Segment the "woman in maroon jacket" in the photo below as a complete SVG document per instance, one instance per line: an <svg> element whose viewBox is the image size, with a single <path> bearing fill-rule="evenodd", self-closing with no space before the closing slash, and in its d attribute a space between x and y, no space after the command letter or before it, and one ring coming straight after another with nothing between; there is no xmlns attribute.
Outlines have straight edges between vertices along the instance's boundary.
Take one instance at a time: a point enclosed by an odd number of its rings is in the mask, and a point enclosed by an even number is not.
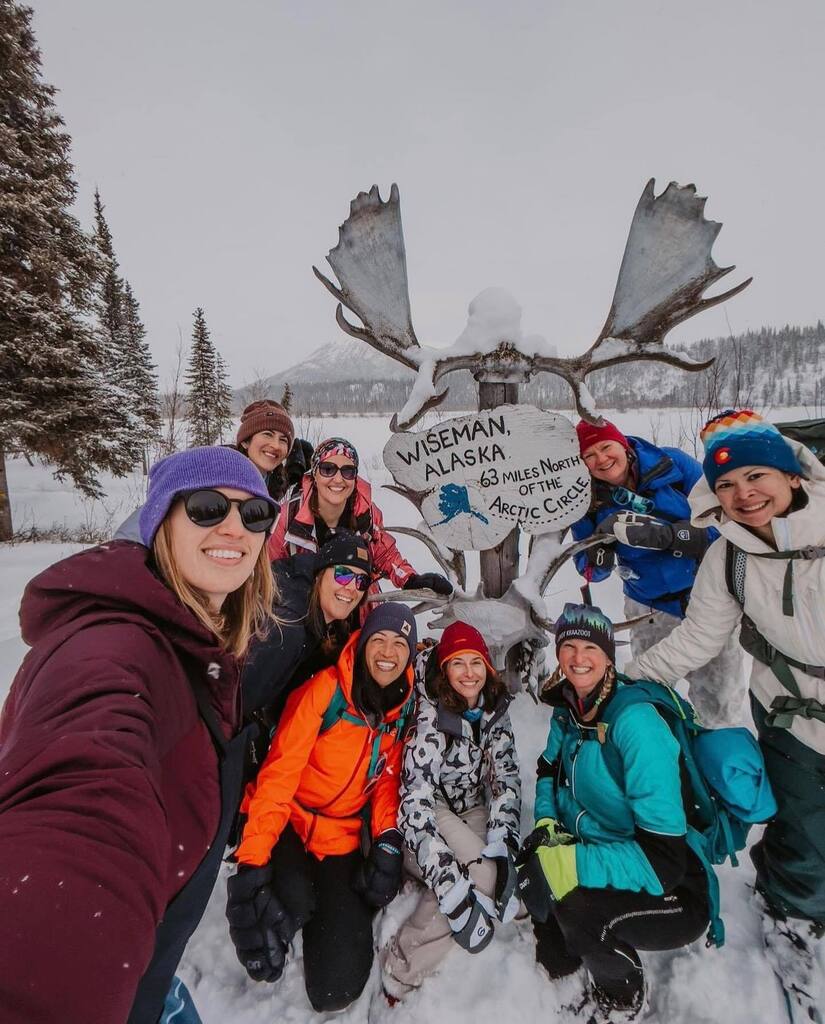
<svg viewBox="0 0 825 1024"><path fill-rule="evenodd" d="M264 540L278 510L253 464L229 448L198 448L166 458L151 468L147 500L139 516L143 545L121 541L86 550L50 567L28 585L20 609L23 637L32 647L14 681L0 721L0 1000L3 1024L59 1021L63 1024L156 1024L179 959L207 904L238 798L243 737L237 735L240 718L237 657L266 622L275 595Z"/></svg>

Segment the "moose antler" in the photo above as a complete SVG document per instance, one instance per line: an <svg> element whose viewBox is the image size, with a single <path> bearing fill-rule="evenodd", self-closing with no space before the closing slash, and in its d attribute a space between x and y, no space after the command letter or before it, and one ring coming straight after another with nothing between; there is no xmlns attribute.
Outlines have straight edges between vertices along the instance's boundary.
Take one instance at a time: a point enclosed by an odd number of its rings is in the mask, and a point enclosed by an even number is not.
<svg viewBox="0 0 825 1024"><path fill-rule="evenodd" d="M480 350L470 351L464 335L453 346L438 349L420 346L412 326L398 187L393 183L389 200L382 202L377 186L353 199L349 218L340 228L338 245L326 256L341 283L338 288L313 266L316 276L339 301L335 318L342 329L418 373L408 402L393 421L393 429L407 428L446 398L447 390L438 391L438 382L448 374L466 368L480 378L492 374L498 379L526 380L537 371L551 372L567 380L573 390L579 415L594 421L595 407L584 380L593 371L631 360L652 360L692 371L705 369L713 360L698 362L662 347L665 336L674 326L744 290L752 278L719 295L704 298L705 289L735 268L716 266L710 251L722 224L704 219L705 198L697 196L695 186L671 184L656 198L652 178L644 189L632 221L612 303L605 325L593 345L582 355L567 359L558 357L545 345L522 339L518 322L510 323L493 345L488 337ZM344 305L363 322L363 329L351 324L343 314Z"/></svg>

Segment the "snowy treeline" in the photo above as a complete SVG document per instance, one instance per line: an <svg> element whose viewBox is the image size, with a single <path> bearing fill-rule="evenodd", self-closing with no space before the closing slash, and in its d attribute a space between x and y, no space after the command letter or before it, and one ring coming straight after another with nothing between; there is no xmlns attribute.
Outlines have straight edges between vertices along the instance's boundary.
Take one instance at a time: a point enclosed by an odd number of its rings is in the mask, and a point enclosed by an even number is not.
<svg viewBox="0 0 825 1024"><path fill-rule="evenodd" d="M696 407L715 411L726 405L752 405L762 409L784 405L808 406L814 414L825 406L825 381L822 370L825 359L825 324L821 321L812 326L765 327L735 336L701 340L689 346L680 346L694 358L704 360L715 357L716 361L710 369L693 374L658 363L630 363L594 373L587 382L601 407L631 408L642 395L645 407L677 408ZM354 364L348 340L332 342L313 353L305 362L268 379L268 394L276 398L287 379L292 389L296 409L311 415L342 415L364 411L389 415L403 407L409 395L414 374L361 346L363 356ZM572 393L563 379L544 373L522 388L523 400L543 408L563 410L572 408ZM468 371L459 371L449 377L450 392L441 409L448 410L475 408L477 385ZM384 362L392 373L381 373Z"/></svg>

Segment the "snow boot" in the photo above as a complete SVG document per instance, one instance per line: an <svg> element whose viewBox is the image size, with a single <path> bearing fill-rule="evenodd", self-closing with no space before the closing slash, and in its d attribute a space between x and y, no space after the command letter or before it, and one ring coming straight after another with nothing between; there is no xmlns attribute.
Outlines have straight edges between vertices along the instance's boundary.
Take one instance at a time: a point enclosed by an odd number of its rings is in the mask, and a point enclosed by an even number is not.
<svg viewBox="0 0 825 1024"><path fill-rule="evenodd" d="M819 961L823 931L822 926L808 920L781 916L760 896L762 930L767 958L781 987L790 1019L794 1024L823 1024L823 1008L825 1004L825 983L823 968Z"/></svg>
<svg viewBox="0 0 825 1024"><path fill-rule="evenodd" d="M591 986L589 995L593 1005L593 1011L587 1024L628 1024L639 1019L647 1008L647 988L643 973L639 973L621 993L615 990L609 991L600 987L594 982Z"/></svg>

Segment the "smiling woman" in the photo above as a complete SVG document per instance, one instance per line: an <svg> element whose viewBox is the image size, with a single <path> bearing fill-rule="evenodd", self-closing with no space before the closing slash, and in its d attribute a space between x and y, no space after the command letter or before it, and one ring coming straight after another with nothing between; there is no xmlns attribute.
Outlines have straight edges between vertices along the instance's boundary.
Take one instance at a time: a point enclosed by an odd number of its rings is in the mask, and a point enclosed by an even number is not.
<svg viewBox="0 0 825 1024"><path fill-rule="evenodd" d="M336 664L312 677L291 695L275 732L272 747L243 808L249 815L236 855L240 869L228 882L227 914L238 957L253 980L274 982L280 978L292 938L303 927L303 965L308 999L318 1012L339 1010L358 998L366 983L373 959L372 919L376 909L389 903L400 888L403 844L396 826L401 755L406 725L413 707L411 662L416 648L416 623L408 607L389 602L372 609L361 630L351 636ZM366 855L361 851L364 830L372 840Z"/></svg>
<svg viewBox="0 0 825 1024"><path fill-rule="evenodd" d="M238 452L225 448L198 448L166 458L152 467L140 522L143 545L123 540L86 550L50 567L28 585L20 608L23 637L32 647L12 686L0 724L0 878L32 878L33 885L0 885L3 919L15 919L15 939L0 950L0 1001L4 1023L44 1021L156 1024L179 959L207 904L238 801L245 736L239 733L239 686L237 657L270 620L274 589L264 541L277 511L256 469ZM56 914L54 892L62 893Z"/></svg>
<svg viewBox="0 0 825 1024"><path fill-rule="evenodd" d="M515 892L514 853L518 849L520 816L520 777L508 707L510 698L492 664L486 643L476 629L460 621L446 628L438 645L419 665L420 700L414 736L405 751L399 821L407 845L406 866L409 873L425 882L415 909L382 954L383 987L392 998L403 998L437 968L456 943L468 953L480 953L493 939L494 921L508 923L520 908Z"/></svg>

